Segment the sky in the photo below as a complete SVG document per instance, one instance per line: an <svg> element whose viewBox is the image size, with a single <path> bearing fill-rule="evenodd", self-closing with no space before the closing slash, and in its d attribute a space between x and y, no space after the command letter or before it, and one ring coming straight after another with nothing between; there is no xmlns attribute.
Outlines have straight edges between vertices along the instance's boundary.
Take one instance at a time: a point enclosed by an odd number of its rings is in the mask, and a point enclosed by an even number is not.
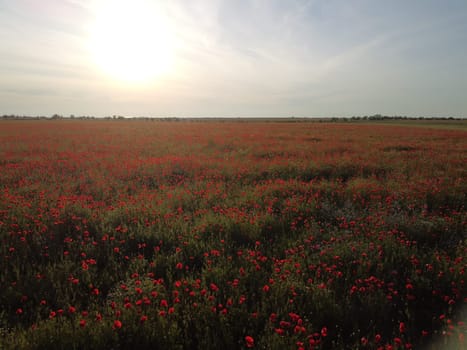
<svg viewBox="0 0 467 350"><path fill-rule="evenodd" d="M159 117L346 117L378 114L435 117L467 117L467 0L197 0L40 0L0 0L0 114L31 115L83 115L100 117L113 115Z"/></svg>

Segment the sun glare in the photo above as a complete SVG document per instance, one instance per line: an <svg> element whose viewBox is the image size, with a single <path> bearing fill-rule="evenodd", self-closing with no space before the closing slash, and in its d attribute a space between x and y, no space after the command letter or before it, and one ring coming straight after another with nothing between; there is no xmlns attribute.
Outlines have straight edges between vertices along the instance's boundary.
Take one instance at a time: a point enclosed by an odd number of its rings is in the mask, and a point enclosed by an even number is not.
<svg viewBox="0 0 467 350"><path fill-rule="evenodd" d="M153 2L141 0L133 0L127 1L120 0L116 1L100 1L96 7L95 22L91 29L91 38L90 43L92 56L100 70L116 80L131 83L140 83L152 81L169 72L172 67L174 52L174 41L169 22L161 9L156 8Z"/></svg>

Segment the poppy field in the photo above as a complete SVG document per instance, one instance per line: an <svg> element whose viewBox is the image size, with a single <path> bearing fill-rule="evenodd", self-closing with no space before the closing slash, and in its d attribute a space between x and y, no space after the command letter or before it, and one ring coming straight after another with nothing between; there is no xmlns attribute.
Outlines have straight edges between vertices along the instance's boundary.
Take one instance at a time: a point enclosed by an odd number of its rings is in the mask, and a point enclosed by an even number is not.
<svg viewBox="0 0 467 350"><path fill-rule="evenodd" d="M94 120L20 120L0 122L0 349L324 349L465 349L467 309L466 261L467 257L467 133L464 129L349 123L316 123Z"/></svg>

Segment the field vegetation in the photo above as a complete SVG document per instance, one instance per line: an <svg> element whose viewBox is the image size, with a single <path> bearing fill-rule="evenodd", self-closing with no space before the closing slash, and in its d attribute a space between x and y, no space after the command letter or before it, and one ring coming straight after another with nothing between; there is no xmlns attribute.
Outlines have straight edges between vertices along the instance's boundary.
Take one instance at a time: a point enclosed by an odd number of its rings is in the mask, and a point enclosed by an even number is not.
<svg viewBox="0 0 467 350"><path fill-rule="evenodd" d="M270 349L464 349L467 313L466 258L467 131L460 129L357 123L174 122L73 120L0 121L0 349L236 349L247 348Z"/></svg>

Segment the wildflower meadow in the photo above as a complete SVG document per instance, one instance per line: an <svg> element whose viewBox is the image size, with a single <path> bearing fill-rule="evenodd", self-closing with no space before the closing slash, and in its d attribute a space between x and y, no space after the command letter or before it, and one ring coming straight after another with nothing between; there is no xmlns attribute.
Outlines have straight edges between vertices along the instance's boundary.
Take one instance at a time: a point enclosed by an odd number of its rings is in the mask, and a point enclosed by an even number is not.
<svg viewBox="0 0 467 350"><path fill-rule="evenodd" d="M13 120L0 123L0 349L11 349L465 349L467 309L466 263L467 130L457 129L367 123L311 123L208 121L54 120Z"/></svg>

